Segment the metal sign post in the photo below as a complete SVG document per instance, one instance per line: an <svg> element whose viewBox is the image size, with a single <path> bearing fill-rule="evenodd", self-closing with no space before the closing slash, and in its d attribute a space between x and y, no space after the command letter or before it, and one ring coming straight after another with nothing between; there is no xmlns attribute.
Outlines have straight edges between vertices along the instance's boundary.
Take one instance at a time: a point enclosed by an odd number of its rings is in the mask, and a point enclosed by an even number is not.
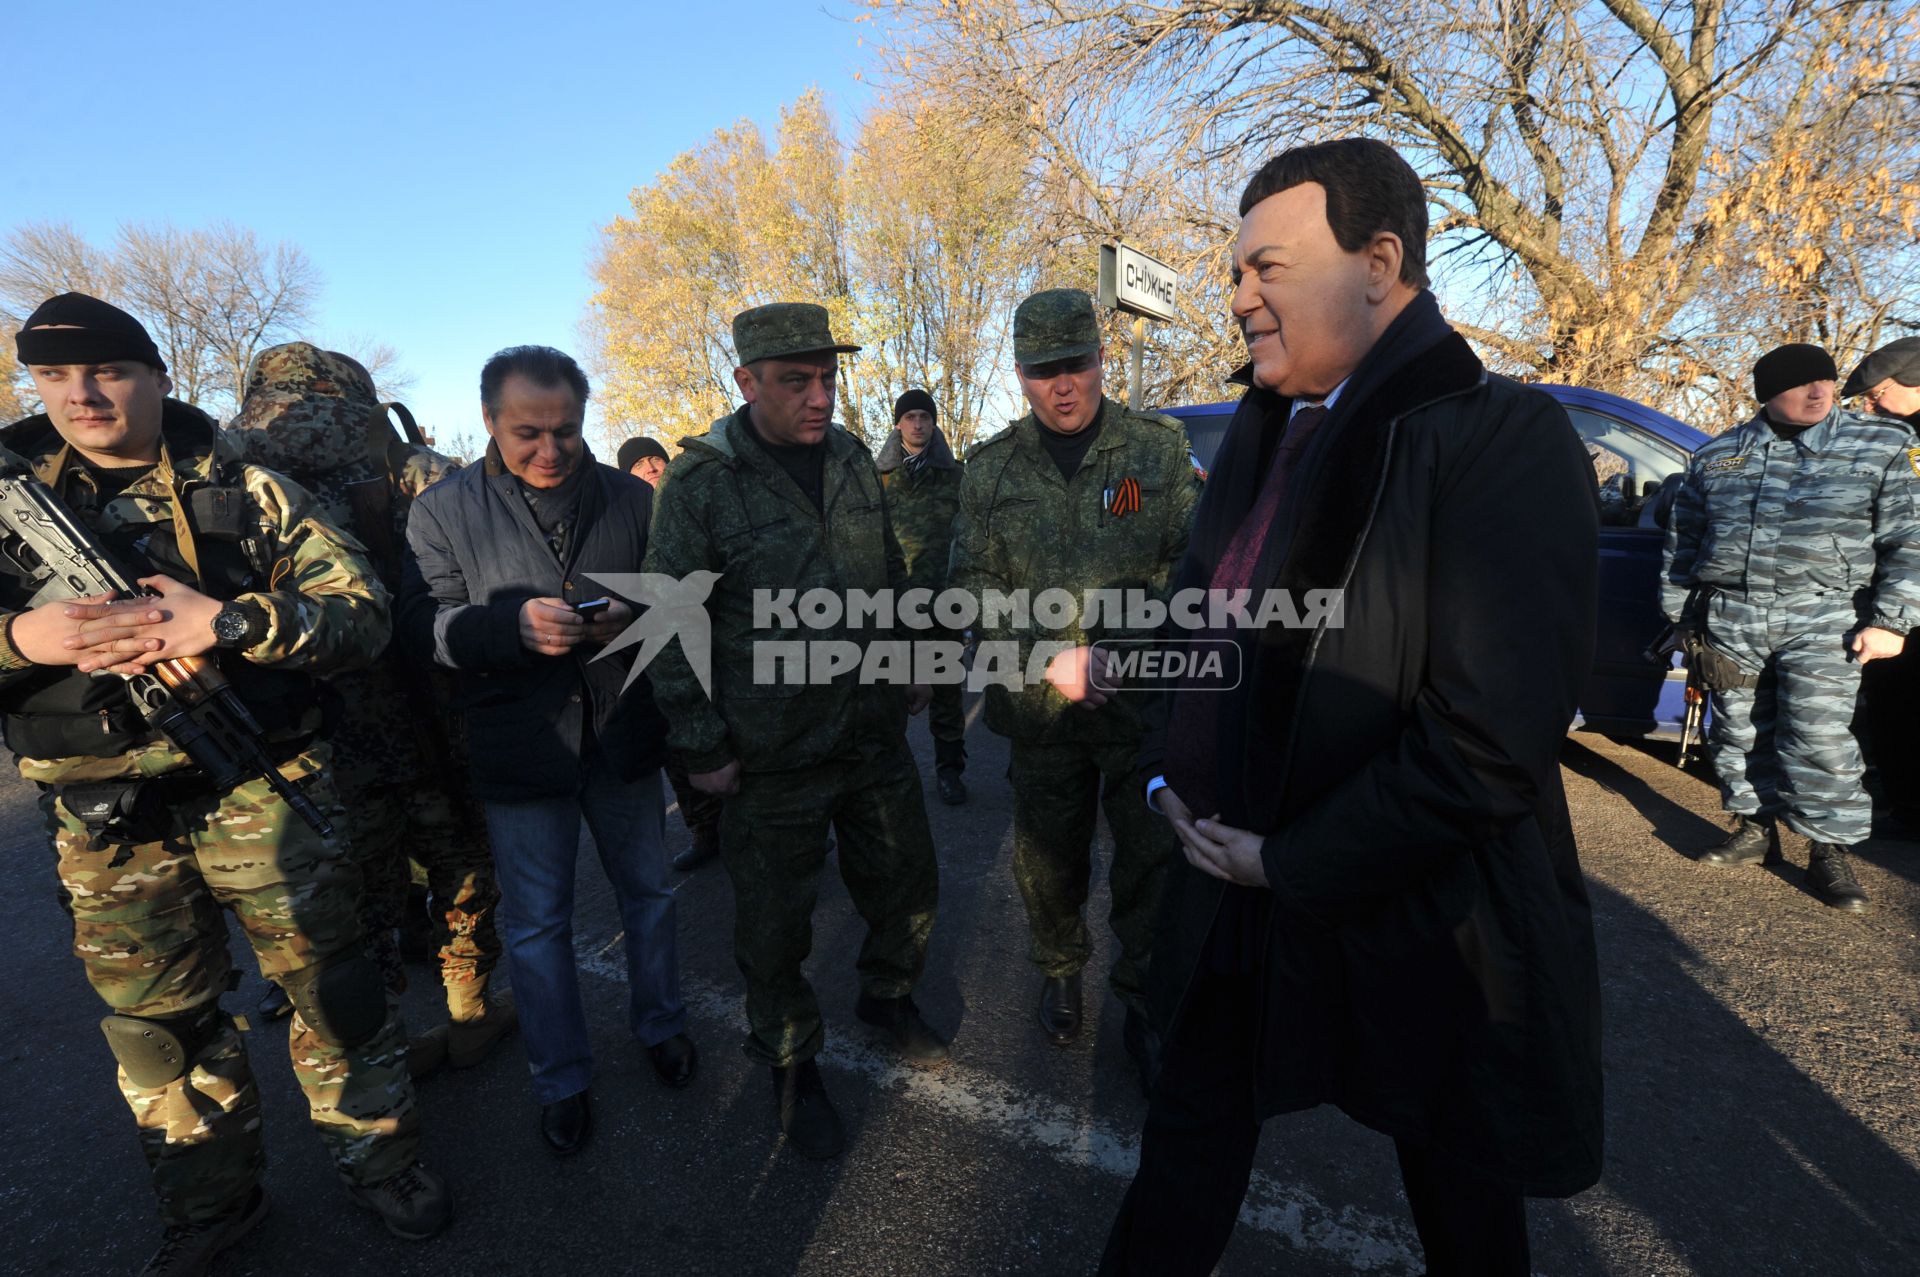
<svg viewBox="0 0 1920 1277"><path fill-rule="evenodd" d="M1140 407L1140 385L1143 378L1143 362L1146 328L1145 317L1135 316L1131 325L1132 336L1130 370L1128 393L1128 406L1137 411Z"/></svg>
<svg viewBox="0 0 1920 1277"><path fill-rule="evenodd" d="M1179 275L1164 264L1124 245L1106 244L1101 246L1099 269L1099 299L1102 304L1134 315L1128 396L1129 407L1139 410L1147 318L1171 321L1175 317Z"/></svg>

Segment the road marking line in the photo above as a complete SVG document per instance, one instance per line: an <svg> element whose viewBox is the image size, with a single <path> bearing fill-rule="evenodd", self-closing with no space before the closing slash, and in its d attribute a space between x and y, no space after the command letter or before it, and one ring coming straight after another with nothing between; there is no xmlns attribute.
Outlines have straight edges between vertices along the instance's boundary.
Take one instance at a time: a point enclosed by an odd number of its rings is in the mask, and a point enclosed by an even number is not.
<svg viewBox="0 0 1920 1277"><path fill-rule="evenodd" d="M987 1073L952 1062L937 1073L903 1066L858 1038L831 1034L818 1059L824 1064L865 1078L881 1089L903 1093L936 1110L1012 1142L1036 1145L1063 1163L1130 1181L1139 1159L1138 1137L1041 1096L1028 1094ZM1307 1189L1255 1171L1239 1216L1242 1225L1279 1237L1297 1247L1334 1256L1357 1272L1418 1272L1417 1241L1407 1225L1351 1206L1332 1210ZM689 1008L708 1018L733 1025L742 1019L740 995L702 981L682 983L683 997ZM596 951L582 946L577 953L580 971L619 984L626 984L623 933Z"/></svg>

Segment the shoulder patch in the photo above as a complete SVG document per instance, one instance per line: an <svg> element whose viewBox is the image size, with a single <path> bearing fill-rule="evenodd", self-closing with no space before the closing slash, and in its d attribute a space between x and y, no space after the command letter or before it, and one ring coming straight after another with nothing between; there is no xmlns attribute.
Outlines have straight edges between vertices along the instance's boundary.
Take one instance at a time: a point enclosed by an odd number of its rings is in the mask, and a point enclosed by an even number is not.
<svg viewBox="0 0 1920 1277"><path fill-rule="evenodd" d="M1920 447L1914 447L1907 450L1907 458L1916 477L1920 477Z"/></svg>

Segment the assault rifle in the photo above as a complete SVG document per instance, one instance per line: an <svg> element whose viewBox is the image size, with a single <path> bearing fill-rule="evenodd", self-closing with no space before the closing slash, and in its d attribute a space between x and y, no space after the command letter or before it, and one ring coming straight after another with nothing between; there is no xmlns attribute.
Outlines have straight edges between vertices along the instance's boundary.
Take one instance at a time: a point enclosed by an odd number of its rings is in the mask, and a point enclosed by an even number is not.
<svg viewBox="0 0 1920 1277"><path fill-rule="evenodd" d="M1700 743L1707 689L1703 676L1705 662L1702 643L1695 628L1682 628L1669 624L1643 655L1649 660L1666 666L1675 652L1683 653L1687 675L1684 690L1684 712L1677 764L1682 771L1688 766Z"/></svg>
<svg viewBox="0 0 1920 1277"><path fill-rule="evenodd" d="M277 796L324 838L333 835L332 826L314 803L279 772L256 720L211 659L196 656L158 660L145 673L125 676L132 701L150 728L164 735L222 794L251 778L264 778ZM0 465L0 549L37 587L29 606L83 596L106 595L118 600L157 596L137 583L36 475L17 466Z"/></svg>

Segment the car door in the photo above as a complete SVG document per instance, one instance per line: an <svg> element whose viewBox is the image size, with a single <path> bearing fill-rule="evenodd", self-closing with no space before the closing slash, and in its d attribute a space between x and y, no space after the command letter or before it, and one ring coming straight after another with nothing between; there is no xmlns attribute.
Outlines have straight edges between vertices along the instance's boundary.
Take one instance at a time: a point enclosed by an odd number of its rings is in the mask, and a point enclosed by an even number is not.
<svg viewBox="0 0 1920 1277"><path fill-rule="evenodd" d="M1599 605L1594 666L1582 697L1579 726L1613 736L1652 736L1677 739L1683 710L1684 673L1676 669L1671 658L1652 660L1646 655L1667 625L1659 604L1664 528L1655 516L1661 492L1683 474L1689 458L1687 449L1630 420L1626 412L1610 412L1591 404L1565 403L1568 413L1594 464L1601 524L1599 536Z"/></svg>

